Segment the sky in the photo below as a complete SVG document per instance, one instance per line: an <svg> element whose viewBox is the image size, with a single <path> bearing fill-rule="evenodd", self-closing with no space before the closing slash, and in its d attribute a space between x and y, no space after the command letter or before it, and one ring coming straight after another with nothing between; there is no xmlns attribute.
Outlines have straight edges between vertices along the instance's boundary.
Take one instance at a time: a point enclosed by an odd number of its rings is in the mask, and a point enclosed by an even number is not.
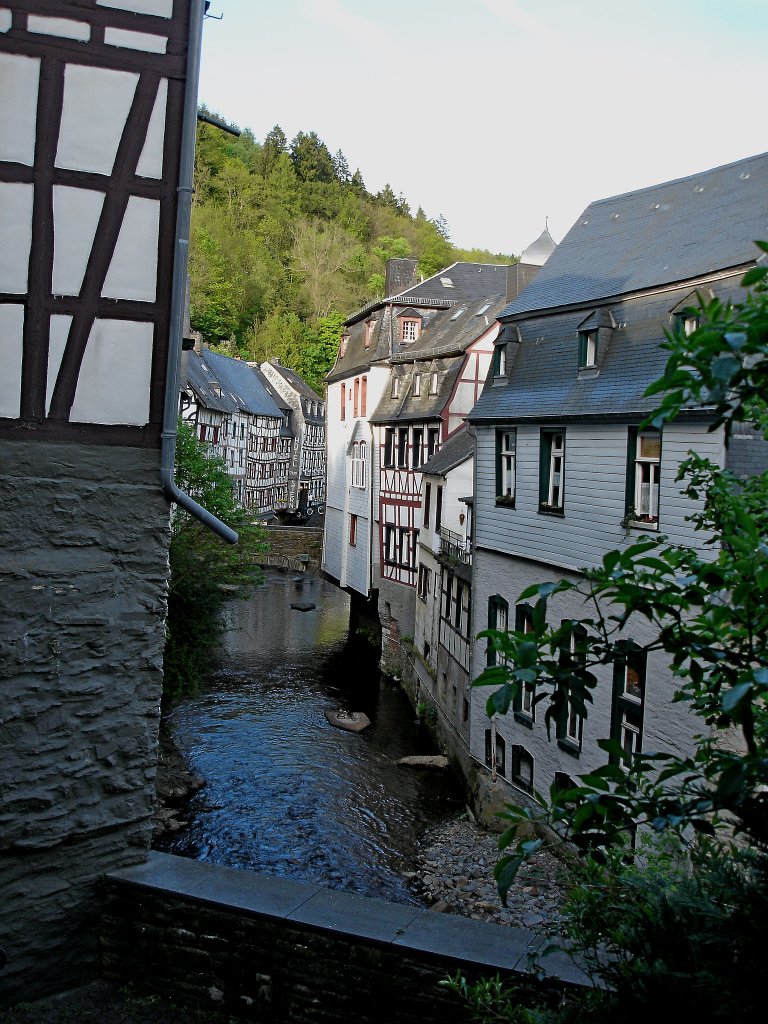
<svg viewBox="0 0 768 1024"><path fill-rule="evenodd" d="M359 167L368 191L377 192L387 183L416 210L421 205L429 218L445 217L454 245L517 255L547 227L558 242L590 202L691 174L768 150L765 113L765 75L768 46L768 0L408 0L213 0L205 25L199 97L213 112L253 132L258 142L278 123L290 141L299 131L316 132L333 154L341 148L352 170Z"/></svg>

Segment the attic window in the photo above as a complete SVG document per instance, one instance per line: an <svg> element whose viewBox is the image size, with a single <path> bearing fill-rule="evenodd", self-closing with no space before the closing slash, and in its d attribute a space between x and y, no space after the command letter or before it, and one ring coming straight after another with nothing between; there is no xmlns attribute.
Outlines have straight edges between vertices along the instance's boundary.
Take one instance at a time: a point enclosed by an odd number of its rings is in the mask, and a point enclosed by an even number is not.
<svg viewBox="0 0 768 1024"><path fill-rule="evenodd" d="M453 288L455 287L450 277L441 277L440 280L443 287L448 288Z"/></svg>
<svg viewBox="0 0 768 1024"><path fill-rule="evenodd" d="M376 323L375 318L370 320L366 321L365 325L364 346L366 349L370 346L372 338L372 333Z"/></svg>
<svg viewBox="0 0 768 1024"><path fill-rule="evenodd" d="M438 391L438 379L439 379L437 371L432 371L430 377L430 395L436 395Z"/></svg>
<svg viewBox="0 0 768 1024"><path fill-rule="evenodd" d="M418 373L414 375L413 382L413 397L420 397L421 393L421 374Z"/></svg>
<svg viewBox="0 0 768 1024"><path fill-rule="evenodd" d="M391 398L395 399L399 397L400 390L400 386L399 377L393 376L391 384Z"/></svg>
<svg viewBox="0 0 768 1024"><path fill-rule="evenodd" d="M598 340L598 329L579 331L578 336L578 364L580 369L591 368L597 366Z"/></svg>
<svg viewBox="0 0 768 1024"><path fill-rule="evenodd" d="M404 318L401 323L401 340L404 342L413 342L417 340L419 335L420 320L416 318Z"/></svg>
<svg viewBox="0 0 768 1024"><path fill-rule="evenodd" d="M476 316L480 316L486 313L491 307L492 303L486 303L477 311Z"/></svg>
<svg viewBox="0 0 768 1024"><path fill-rule="evenodd" d="M340 357L343 357L345 354L349 340L349 334L342 334L341 338L340 349Z"/></svg>
<svg viewBox="0 0 768 1024"><path fill-rule="evenodd" d="M695 332L699 326L699 317L687 311L677 315L677 320L680 328L685 335L685 336L689 336Z"/></svg>
<svg viewBox="0 0 768 1024"><path fill-rule="evenodd" d="M462 314L466 312L466 307L459 307L450 318L451 321L455 321L460 318Z"/></svg>

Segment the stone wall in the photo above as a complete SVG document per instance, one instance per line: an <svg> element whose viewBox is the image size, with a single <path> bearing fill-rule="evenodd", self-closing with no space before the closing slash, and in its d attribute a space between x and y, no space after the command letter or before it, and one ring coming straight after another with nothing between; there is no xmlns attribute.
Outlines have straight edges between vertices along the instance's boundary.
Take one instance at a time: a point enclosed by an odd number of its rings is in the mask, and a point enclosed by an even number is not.
<svg viewBox="0 0 768 1024"><path fill-rule="evenodd" d="M167 577L168 507L159 487L159 451L79 444L0 442L0 933L0 944L9 958L0 975L0 1003L42 995L92 976L97 966L96 921L100 910L97 881L105 872L144 860L150 839L161 686Z"/></svg>
<svg viewBox="0 0 768 1024"><path fill-rule="evenodd" d="M544 959L542 982L526 976L529 950L544 947L550 940L523 929L506 927L295 882L153 853L146 864L109 877L103 929L104 976L117 983L132 981L144 992L166 993L191 1006L221 1008L239 1019L278 1024L457 1024L468 1020L463 1004L438 983L460 969L469 979L500 974L525 985L544 985L556 1001L565 987L584 983L584 977L562 953Z"/></svg>
<svg viewBox="0 0 768 1024"><path fill-rule="evenodd" d="M295 558L302 554L308 555L310 559L308 568L317 573L320 569L322 542L322 526L314 527L288 526L290 527L270 526L266 528L266 539L270 546L270 552L290 558Z"/></svg>

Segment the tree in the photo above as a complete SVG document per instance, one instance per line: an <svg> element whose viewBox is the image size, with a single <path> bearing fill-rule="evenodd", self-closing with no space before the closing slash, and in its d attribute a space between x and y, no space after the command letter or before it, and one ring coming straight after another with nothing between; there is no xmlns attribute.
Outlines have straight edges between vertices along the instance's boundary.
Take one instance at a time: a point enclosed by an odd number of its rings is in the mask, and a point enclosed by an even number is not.
<svg viewBox="0 0 768 1024"><path fill-rule="evenodd" d="M164 670L163 700L166 704L197 691L209 669L214 649L222 631L220 613L225 600L244 593L260 578L255 558L267 548L262 530L251 522L247 513L235 500L232 483L222 460L212 456L187 424L179 421L176 452L176 483L199 503L238 532L239 543L233 546L219 538L181 507L174 504L171 517L170 576Z"/></svg>
<svg viewBox="0 0 768 1024"><path fill-rule="evenodd" d="M509 807L505 813L509 826L499 842L504 852L495 869L499 890L506 896L519 868L546 840L532 837L532 827L547 826L567 835L583 855L584 872L571 900L566 933L591 972L606 986L587 996L589 1020L639 1020L662 1011L667 1018L683 1012L699 1020L756 1020L763 1010L765 978L763 956L768 930L768 472L742 481L692 452L679 471L689 497L705 496L702 511L692 516L695 528L713 535L710 559L658 536L609 553L578 584L568 581L532 586L518 600L535 600L531 632L484 633L500 657L474 682L495 687L487 703L488 714L507 713L522 686L534 684L549 728L563 722L569 705L587 715L596 680L593 669L624 657L615 635L637 617L653 624L655 637L645 650L665 651L681 684L675 698L688 704L702 725L693 757L667 751L630 754L613 740L602 741L607 763L567 789L554 788L536 807ZM741 282L754 290L734 305L702 299L692 312L700 326L687 337L682 324L666 336L670 357L664 375L647 392L664 396L649 423L659 427L692 405L714 408L714 428L747 421L768 442L768 270L757 266ZM546 627L547 602L567 589L579 591L594 613L556 628ZM583 638L575 655L563 657L565 639L577 628ZM562 1011L562 1019L586 1019L584 999ZM637 841L642 852L639 862L633 848Z"/></svg>

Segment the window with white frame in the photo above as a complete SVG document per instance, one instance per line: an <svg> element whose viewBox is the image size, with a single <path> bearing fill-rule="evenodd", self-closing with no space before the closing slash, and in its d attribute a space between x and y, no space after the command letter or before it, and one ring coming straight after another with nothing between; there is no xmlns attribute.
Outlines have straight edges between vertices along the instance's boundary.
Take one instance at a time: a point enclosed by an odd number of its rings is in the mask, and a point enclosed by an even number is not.
<svg viewBox="0 0 768 1024"><path fill-rule="evenodd" d="M579 368L585 369L597 366L598 344L598 330L595 328L590 330L580 331L578 335L578 362Z"/></svg>
<svg viewBox="0 0 768 1024"><path fill-rule="evenodd" d="M418 596L422 601L426 601L431 591L431 585L432 569L420 564L418 572L418 579L417 592Z"/></svg>
<svg viewBox="0 0 768 1024"><path fill-rule="evenodd" d="M540 465L539 510L543 512L562 514L564 507L564 478L565 434L564 430L551 430L547 429L540 432Z"/></svg>
<svg viewBox="0 0 768 1024"><path fill-rule="evenodd" d="M391 398L396 400L399 396L400 392L400 382L398 376L393 376L391 382Z"/></svg>
<svg viewBox="0 0 768 1024"><path fill-rule="evenodd" d="M514 507L516 482L516 446L517 432L515 428L497 429L496 436L496 503L510 507Z"/></svg>
<svg viewBox="0 0 768 1024"><path fill-rule="evenodd" d="M423 428L414 427L412 431L412 465L414 469L418 469L422 465L423 445Z"/></svg>
<svg viewBox="0 0 768 1024"><path fill-rule="evenodd" d="M557 737L560 748L578 757L582 745L584 714L583 699L569 693L568 699L557 724ZM566 641L561 649L560 660L561 666L577 677L586 663L586 630L582 627L576 626L568 632Z"/></svg>
<svg viewBox="0 0 768 1024"><path fill-rule="evenodd" d="M412 392L414 397L420 397L421 393L421 373L415 373L413 379L413 385Z"/></svg>
<svg viewBox="0 0 768 1024"><path fill-rule="evenodd" d="M509 604L500 594L489 596L488 604L487 629L504 632L508 629L509 611ZM489 638L486 654L486 662L489 667L503 662Z"/></svg>
<svg viewBox="0 0 768 1024"><path fill-rule="evenodd" d="M622 749L622 767L629 768L633 755L639 753L642 747L643 720L646 683L647 657L645 650L632 640L625 640L617 643L617 655L614 664L613 704L611 738L618 741Z"/></svg>
<svg viewBox="0 0 768 1024"><path fill-rule="evenodd" d="M351 485L356 488L366 488L367 445L365 441L355 442L352 447L351 472Z"/></svg>
<svg viewBox="0 0 768 1024"><path fill-rule="evenodd" d="M529 727L533 725L535 718L535 686L531 683L527 683L520 688L514 699L513 706L514 716L517 721ZM529 605L524 603L516 606L515 611L515 629L520 633L526 634L533 631L533 608Z"/></svg>
<svg viewBox="0 0 768 1024"><path fill-rule="evenodd" d="M407 468L408 464L409 434L409 429L405 427L403 428L398 428L397 457L397 464L399 468Z"/></svg>
<svg viewBox="0 0 768 1024"><path fill-rule="evenodd" d="M436 395L438 392L439 376L438 371L432 371L430 375L430 386L429 393L432 395Z"/></svg>
<svg viewBox="0 0 768 1024"><path fill-rule="evenodd" d="M628 437L628 463L632 487L628 486L628 505L627 512L629 519L636 523L652 528L658 528L659 516L660 462L661 454L661 433L655 430L641 431L631 428Z"/></svg>
<svg viewBox="0 0 768 1024"><path fill-rule="evenodd" d="M408 343L416 341L419 335L419 331L420 321L415 318L404 318L401 322L401 340Z"/></svg>
<svg viewBox="0 0 768 1024"><path fill-rule="evenodd" d="M384 526L384 561L391 564L396 564L397 546L397 537L396 528L392 525L388 524Z"/></svg>

